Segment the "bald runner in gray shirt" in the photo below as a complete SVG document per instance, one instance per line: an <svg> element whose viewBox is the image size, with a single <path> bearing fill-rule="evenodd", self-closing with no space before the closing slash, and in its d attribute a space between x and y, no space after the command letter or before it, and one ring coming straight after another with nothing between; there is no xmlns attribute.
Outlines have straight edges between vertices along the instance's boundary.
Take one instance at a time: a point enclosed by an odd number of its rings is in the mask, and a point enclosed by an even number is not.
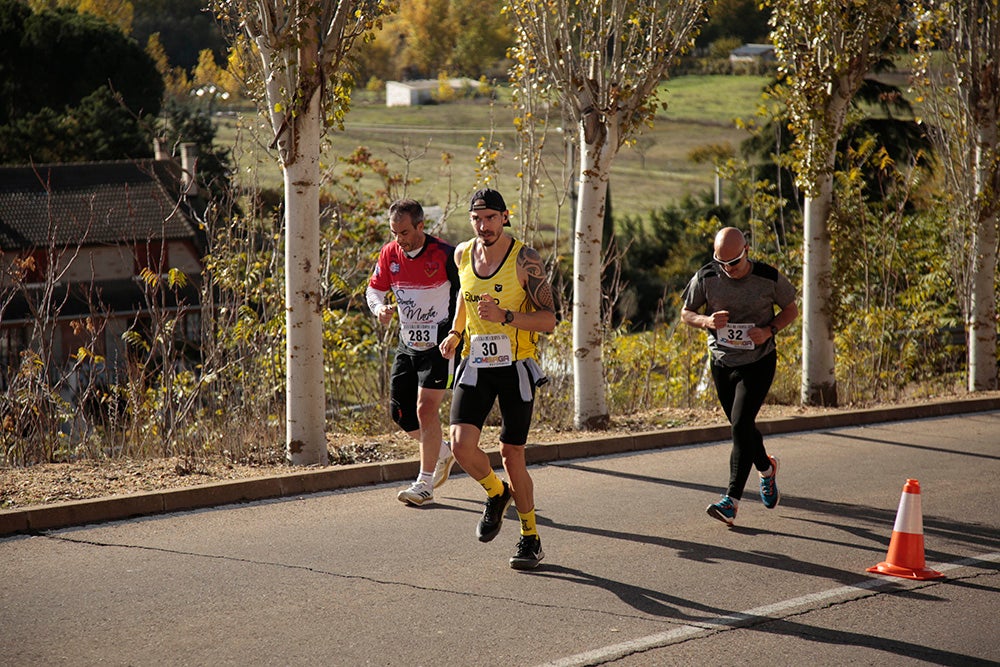
<svg viewBox="0 0 1000 667"><path fill-rule="evenodd" d="M693 276L683 293L682 321L689 326L707 330L711 371L720 402L732 426L733 447L731 452L729 485L721 500L708 506L706 513L730 526L734 523L739 503L751 469L755 467L760 473L760 495L765 508L774 508L780 500L776 479L779 460L766 452L762 436L756 426L756 418L773 382L777 360L775 336L797 318L796 293L789 280L774 267L749 259L749 246L739 229L728 227L719 231L715 238L713 262L705 265Z"/></svg>

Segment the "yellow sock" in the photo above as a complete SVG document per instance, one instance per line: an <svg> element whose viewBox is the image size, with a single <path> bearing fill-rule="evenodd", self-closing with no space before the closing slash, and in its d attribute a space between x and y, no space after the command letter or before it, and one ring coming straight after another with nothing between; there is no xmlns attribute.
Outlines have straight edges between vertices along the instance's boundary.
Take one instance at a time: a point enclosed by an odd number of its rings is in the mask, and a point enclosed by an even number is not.
<svg viewBox="0 0 1000 667"><path fill-rule="evenodd" d="M523 513L518 511L521 525L521 529L520 531L521 535L537 535L536 521L534 508L533 509Z"/></svg>
<svg viewBox="0 0 1000 667"><path fill-rule="evenodd" d="M503 482L495 472L491 470L489 474L482 479L476 481L481 484L490 497L497 496L503 493Z"/></svg>

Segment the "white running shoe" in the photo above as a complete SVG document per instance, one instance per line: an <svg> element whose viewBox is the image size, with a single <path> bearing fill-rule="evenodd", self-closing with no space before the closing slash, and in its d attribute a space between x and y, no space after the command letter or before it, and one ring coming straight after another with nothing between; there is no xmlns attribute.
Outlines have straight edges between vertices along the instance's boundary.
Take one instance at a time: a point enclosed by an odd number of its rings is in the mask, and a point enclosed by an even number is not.
<svg viewBox="0 0 1000 667"><path fill-rule="evenodd" d="M408 488L401 491L397 494L397 499L404 503L416 506L433 503L433 489L427 482L421 481L415 481Z"/></svg>
<svg viewBox="0 0 1000 667"><path fill-rule="evenodd" d="M437 488L444 484L448 479L452 468L455 462L454 454L449 454L437 460L433 474L433 488Z"/></svg>

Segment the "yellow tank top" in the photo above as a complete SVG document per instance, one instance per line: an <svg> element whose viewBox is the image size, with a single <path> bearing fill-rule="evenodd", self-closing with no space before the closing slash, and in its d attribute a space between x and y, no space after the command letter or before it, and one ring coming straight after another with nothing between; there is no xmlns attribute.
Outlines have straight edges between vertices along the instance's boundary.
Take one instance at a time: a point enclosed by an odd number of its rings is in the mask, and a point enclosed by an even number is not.
<svg viewBox="0 0 1000 667"><path fill-rule="evenodd" d="M509 250L497 270L490 276L479 276L473 268L472 255L474 240L465 248L458 268L460 281L460 298L464 299L466 318L466 333L470 336L484 334L504 334L510 339L514 361L536 357L536 333L495 322L485 321L479 318L476 306L483 294L488 294L498 302L499 308L516 312L530 312L534 309L517 277L516 264L518 255L524 244L515 238Z"/></svg>

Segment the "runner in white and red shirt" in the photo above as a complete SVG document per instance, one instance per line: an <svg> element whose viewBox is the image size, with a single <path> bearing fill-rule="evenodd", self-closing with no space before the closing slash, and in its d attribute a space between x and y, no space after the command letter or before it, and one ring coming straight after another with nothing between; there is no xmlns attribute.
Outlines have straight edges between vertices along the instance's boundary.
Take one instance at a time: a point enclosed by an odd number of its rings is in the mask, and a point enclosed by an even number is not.
<svg viewBox="0 0 1000 667"><path fill-rule="evenodd" d="M395 314L399 317L400 337L391 373L390 387L391 417L402 429L420 442L421 468L416 481L396 495L401 502L419 506L433 501L433 490L446 481L454 462L449 443L444 440L439 412L446 390L451 387L454 371L454 360L442 358L438 345L447 335L453 319L459 282L454 256L454 246L424 232L424 213L420 203L412 199L399 199L390 206L388 217L393 240L383 246L366 291L367 304L382 325L388 325ZM393 293L394 303L386 303L389 292Z"/></svg>

